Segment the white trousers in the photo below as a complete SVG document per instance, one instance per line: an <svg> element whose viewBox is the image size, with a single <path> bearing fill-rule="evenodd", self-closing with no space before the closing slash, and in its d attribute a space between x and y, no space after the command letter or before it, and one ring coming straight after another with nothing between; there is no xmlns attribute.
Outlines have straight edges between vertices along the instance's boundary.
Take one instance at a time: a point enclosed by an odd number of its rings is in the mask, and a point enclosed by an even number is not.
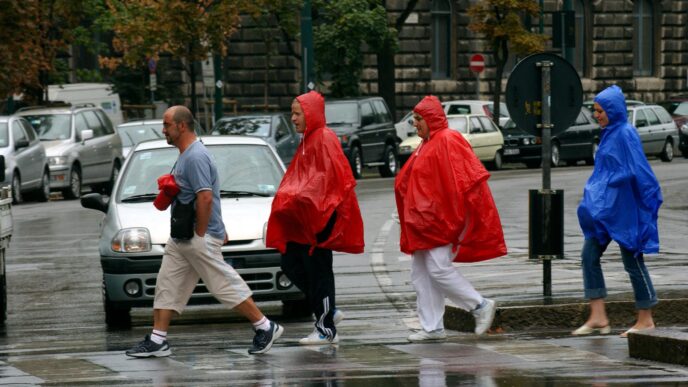
<svg viewBox="0 0 688 387"><path fill-rule="evenodd" d="M428 332L444 328L443 319L445 308L445 297L450 299L457 306L467 311L472 311L483 302L483 298L465 277L461 275L452 263L455 255L452 251L452 244L447 245L427 250L418 250L413 253L411 272L412 283L417 294L417 309L422 329Z"/></svg>

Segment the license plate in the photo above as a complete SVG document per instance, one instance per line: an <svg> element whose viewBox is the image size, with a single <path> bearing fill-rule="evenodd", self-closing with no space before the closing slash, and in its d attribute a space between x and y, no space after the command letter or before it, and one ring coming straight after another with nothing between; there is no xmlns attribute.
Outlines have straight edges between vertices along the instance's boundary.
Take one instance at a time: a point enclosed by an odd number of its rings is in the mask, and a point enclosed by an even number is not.
<svg viewBox="0 0 688 387"><path fill-rule="evenodd" d="M505 149L504 151L504 155L518 155L520 152L520 150L516 148L512 149Z"/></svg>

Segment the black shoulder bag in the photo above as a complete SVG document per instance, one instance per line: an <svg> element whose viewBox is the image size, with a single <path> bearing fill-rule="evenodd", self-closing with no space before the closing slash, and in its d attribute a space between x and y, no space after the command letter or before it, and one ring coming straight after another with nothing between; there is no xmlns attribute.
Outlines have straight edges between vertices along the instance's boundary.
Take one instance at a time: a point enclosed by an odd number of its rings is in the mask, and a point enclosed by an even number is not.
<svg viewBox="0 0 688 387"><path fill-rule="evenodd" d="M187 204L183 204L178 199L172 208L171 219L171 230L170 234L173 239L189 240L194 237L195 210L194 207L195 199Z"/></svg>

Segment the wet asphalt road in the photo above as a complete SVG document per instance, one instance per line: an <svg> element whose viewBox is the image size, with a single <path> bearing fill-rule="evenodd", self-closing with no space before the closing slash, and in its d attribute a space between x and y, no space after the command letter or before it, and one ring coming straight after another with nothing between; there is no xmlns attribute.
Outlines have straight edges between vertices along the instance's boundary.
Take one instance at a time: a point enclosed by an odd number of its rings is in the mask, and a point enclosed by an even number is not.
<svg viewBox="0 0 688 387"><path fill-rule="evenodd" d="M279 302L259 304L266 314L285 325L285 334L267 355L251 356L245 353L252 336L249 324L218 306L191 307L170 329L169 340L174 354L171 358L138 360L125 358L123 351L150 333L151 309L134 309L131 329L111 331L105 327L100 296L101 276L97 248L99 212L82 209L77 201L58 200L45 203L26 203L13 208L15 228L7 259L9 317L0 337L0 385L152 385L156 386L209 385L373 385L386 386L409 385L435 386L606 385L688 384L688 368L630 359L625 341L615 336L572 338L564 331L501 333L478 338L470 334L450 332L450 340L441 344L409 344L406 339L410 329L419 327L414 311L415 295L410 283L409 258L398 251L398 227L394 221L393 179L377 179L372 175L360 181L357 191L364 218L366 251L363 255L336 255L337 305L347 314L340 326L340 345L311 348L298 347L297 340L312 331L311 321L283 318ZM519 169L494 172L490 182L503 222L510 258L525 259L527 252L527 189L541 187L540 171ZM685 232L688 197L688 160L676 158L672 163L651 162L662 184L665 200L659 219L663 253L676 258L686 256ZM566 190L566 255L577 256L582 241L574 210L591 167L578 167L553 169L552 187ZM467 265L468 276L485 294L502 300L519 298L505 287L488 286L499 281L498 268L483 276Z"/></svg>

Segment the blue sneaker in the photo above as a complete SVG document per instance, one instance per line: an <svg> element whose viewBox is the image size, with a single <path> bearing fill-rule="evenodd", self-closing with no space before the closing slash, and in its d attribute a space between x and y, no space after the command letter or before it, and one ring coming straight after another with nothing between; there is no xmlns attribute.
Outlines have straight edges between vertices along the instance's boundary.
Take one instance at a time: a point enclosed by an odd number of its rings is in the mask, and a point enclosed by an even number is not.
<svg viewBox="0 0 688 387"><path fill-rule="evenodd" d="M283 334L284 328L280 325L276 323L271 321L269 330L257 330L253 340L252 347L248 351L249 354L261 354L266 353L270 349L274 342L276 340Z"/></svg>
<svg viewBox="0 0 688 387"><path fill-rule="evenodd" d="M135 346L129 350L124 353L128 356L140 358L155 357L165 357L171 355L171 351L168 343L165 339L162 344L158 344L154 342L150 339L150 335L146 335L144 340L140 342Z"/></svg>

